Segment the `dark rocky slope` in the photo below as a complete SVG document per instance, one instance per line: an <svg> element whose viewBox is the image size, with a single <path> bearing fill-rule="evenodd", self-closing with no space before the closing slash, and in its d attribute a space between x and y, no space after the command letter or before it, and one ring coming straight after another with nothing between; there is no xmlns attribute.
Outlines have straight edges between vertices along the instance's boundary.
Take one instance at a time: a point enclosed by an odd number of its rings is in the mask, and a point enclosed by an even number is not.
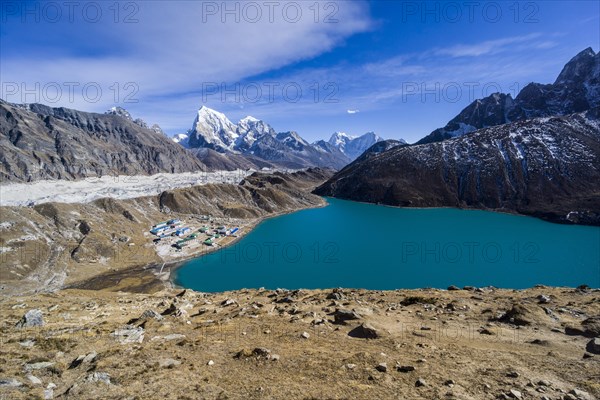
<svg viewBox="0 0 600 400"><path fill-rule="evenodd" d="M600 53L595 53L592 48L587 48L571 59L565 66L553 84L530 83L521 90L514 100L510 94L495 93L485 98L476 100L464 109L444 127L437 129L416 143L419 144L436 142L463 135L482 128L539 117L566 115L583 111L600 106Z"/></svg>
<svg viewBox="0 0 600 400"><path fill-rule="evenodd" d="M561 117L531 119L483 129L470 134L441 142L410 146L394 147L387 151L360 158L342 170L315 191L316 194L367 202L408 207L468 207L508 211L531 215L557 222L569 222L600 225L600 107L587 112Z"/></svg>
<svg viewBox="0 0 600 400"><path fill-rule="evenodd" d="M208 148L190 148L189 151L195 155L208 169L217 171L218 170L232 171L240 169L244 170L251 169L261 170L263 168L278 168L275 164L251 155L247 155L231 153L224 153Z"/></svg>
<svg viewBox="0 0 600 400"><path fill-rule="evenodd" d="M192 154L163 135L118 115L88 113L65 108L53 108L38 104L24 105L14 105L0 100L0 180L5 181L30 181L42 179L61 179L72 180L90 176L113 175L148 175L162 172L175 173L190 171L206 170L206 166Z"/></svg>

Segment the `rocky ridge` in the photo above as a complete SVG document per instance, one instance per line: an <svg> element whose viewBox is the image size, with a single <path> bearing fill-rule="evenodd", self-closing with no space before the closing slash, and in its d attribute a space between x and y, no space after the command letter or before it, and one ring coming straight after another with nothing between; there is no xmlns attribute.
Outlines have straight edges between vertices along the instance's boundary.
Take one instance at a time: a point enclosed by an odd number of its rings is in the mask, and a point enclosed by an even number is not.
<svg viewBox="0 0 600 400"><path fill-rule="evenodd" d="M170 140L155 127L149 129L146 124L132 119L128 112L122 109L110 114L95 114L64 108L53 108L39 104L15 105L0 100L0 180L14 182L26 182L44 179L63 179L70 180L107 175L150 175L162 172L174 173L207 170L206 166L192 154Z"/></svg>
<svg viewBox="0 0 600 400"><path fill-rule="evenodd" d="M490 209L531 215L556 222L600 225L600 189L593 182L600 182L600 108L564 117L540 118L482 129L470 134L441 142L410 146L400 146L360 159L349 165L316 190L316 194L360 201L407 207L452 207Z"/></svg>
<svg viewBox="0 0 600 400"><path fill-rule="evenodd" d="M587 48L579 53L566 64L554 83L550 84L531 83L524 87L513 100L511 94L495 93L485 98L476 100L464 109L444 127L437 129L416 143L422 144L440 141L466 134L482 128L494 126L512 122L541 117L562 116L585 111L600 106L600 53L595 53L592 48Z"/></svg>

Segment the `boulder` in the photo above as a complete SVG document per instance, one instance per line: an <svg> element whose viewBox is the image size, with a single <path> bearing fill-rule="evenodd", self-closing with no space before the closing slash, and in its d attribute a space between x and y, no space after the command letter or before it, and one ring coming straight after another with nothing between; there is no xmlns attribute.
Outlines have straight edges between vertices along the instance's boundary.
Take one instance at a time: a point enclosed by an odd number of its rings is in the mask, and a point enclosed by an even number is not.
<svg viewBox="0 0 600 400"><path fill-rule="evenodd" d="M572 326L568 325L570 326L566 326L564 332L566 335L573 336L584 336L585 334L584 330L581 328Z"/></svg>
<svg viewBox="0 0 600 400"><path fill-rule="evenodd" d="M344 296L342 292L338 289L334 289L333 292L329 293L326 297L326 299L331 300L343 300L344 298Z"/></svg>
<svg viewBox="0 0 600 400"><path fill-rule="evenodd" d="M516 399L521 399L522 397L522 393L519 391L515 389L511 389L509 392L509 397Z"/></svg>
<svg viewBox="0 0 600 400"><path fill-rule="evenodd" d="M536 317L534 311L530 309L530 308L520 304L514 304L512 308L500 316L497 320L501 322L512 324L520 326L524 326L531 325L534 321Z"/></svg>
<svg viewBox="0 0 600 400"><path fill-rule="evenodd" d="M169 334L163 337L163 339L167 341L177 340L181 340L186 338L186 336L182 334Z"/></svg>
<svg viewBox="0 0 600 400"><path fill-rule="evenodd" d="M233 299L226 299L221 302L221 306L225 307L236 304L236 301Z"/></svg>
<svg viewBox="0 0 600 400"><path fill-rule="evenodd" d="M568 393L574 396L578 399L582 399L587 400L592 398L590 394L584 391L577 389L573 389Z"/></svg>
<svg viewBox="0 0 600 400"><path fill-rule="evenodd" d="M581 323L584 331L584 335L588 337L600 337L600 315L588 318Z"/></svg>
<svg viewBox="0 0 600 400"><path fill-rule="evenodd" d="M383 362L383 363L378 364L375 368L377 371L382 372L387 372L387 364Z"/></svg>
<svg viewBox="0 0 600 400"><path fill-rule="evenodd" d="M96 352L92 352L85 355L80 355L75 359L72 361L68 368L68 369L72 369L76 368L80 365L90 364L96 360L97 354Z"/></svg>
<svg viewBox="0 0 600 400"><path fill-rule="evenodd" d="M537 296L537 298L539 303L544 304L550 303L551 299L550 297L542 294L541 294Z"/></svg>
<svg viewBox="0 0 600 400"><path fill-rule="evenodd" d="M271 350L263 347L257 347L252 350L248 349L243 349L236 353L234 358L239 359L253 358L262 359L271 359Z"/></svg>
<svg viewBox="0 0 600 400"><path fill-rule="evenodd" d="M91 383L101 382L108 385L112 385L111 378L109 374L104 372L94 372L90 374L86 377L87 382L93 382Z"/></svg>
<svg viewBox="0 0 600 400"><path fill-rule="evenodd" d="M49 368L55 365L55 363L53 362L46 361L43 361L39 362L29 363L25 364L24 369L27 373L28 372L35 370L39 370Z"/></svg>
<svg viewBox="0 0 600 400"><path fill-rule="evenodd" d="M587 343L586 350L591 353L598 354L600 354L600 337L592 339Z"/></svg>
<svg viewBox="0 0 600 400"><path fill-rule="evenodd" d="M37 309L31 309L17 322L16 327L18 328L35 327L44 326L43 314L41 310Z"/></svg>
<svg viewBox="0 0 600 400"><path fill-rule="evenodd" d="M125 327L127 328L117 330L112 333L111 334L114 338L122 344L135 343L142 343L144 338L144 334L145 330L140 327Z"/></svg>
<svg viewBox="0 0 600 400"><path fill-rule="evenodd" d="M357 338L372 339L376 339L380 337L380 335L376 329L371 325L367 323L364 323L351 330L348 334L351 337Z"/></svg>
<svg viewBox="0 0 600 400"><path fill-rule="evenodd" d="M352 310L338 309L336 309L332 314L334 317L334 323L337 324L346 324L346 321L353 320L357 320L361 318L359 314Z"/></svg>
<svg viewBox="0 0 600 400"><path fill-rule="evenodd" d="M175 303L171 303L170 306L161 313L162 316L177 314L178 309Z"/></svg>
<svg viewBox="0 0 600 400"><path fill-rule="evenodd" d="M42 381L37 377L33 375L27 375L27 379L32 383L30 384L37 385L42 385Z"/></svg>
<svg viewBox="0 0 600 400"><path fill-rule="evenodd" d="M140 315L139 320L148 320L153 319L159 321L160 321L164 318L160 314L155 311L151 309L147 309Z"/></svg>
<svg viewBox="0 0 600 400"><path fill-rule="evenodd" d="M23 385L23 383L14 378L0 378L0 387L19 387Z"/></svg>
<svg viewBox="0 0 600 400"><path fill-rule="evenodd" d="M159 366L163 368L173 368L176 366L180 365L182 363L179 361L171 358L167 358L159 361Z"/></svg>

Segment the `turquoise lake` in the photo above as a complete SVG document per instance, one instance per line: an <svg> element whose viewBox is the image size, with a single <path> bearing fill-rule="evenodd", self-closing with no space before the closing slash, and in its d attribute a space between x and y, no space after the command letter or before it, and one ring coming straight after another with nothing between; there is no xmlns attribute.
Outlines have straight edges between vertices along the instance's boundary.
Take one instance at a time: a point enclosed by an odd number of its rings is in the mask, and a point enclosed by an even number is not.
<svg viewBox="0 0 600 400"><path fill-rule="evenodd" d="M337 287L379 289L416 288L430 287L445 288L450 285L493 286L504 288L527 288L539 284L574 287L583 284L600 288L600 227L552 224L535 218L481 211L450 209L402 209L327 198L329 205L323 208L304 210L264 221L234 245L187 262L175 271L174 282L180 286L206 292L224 291L245 288L332 288Z"/></svg>

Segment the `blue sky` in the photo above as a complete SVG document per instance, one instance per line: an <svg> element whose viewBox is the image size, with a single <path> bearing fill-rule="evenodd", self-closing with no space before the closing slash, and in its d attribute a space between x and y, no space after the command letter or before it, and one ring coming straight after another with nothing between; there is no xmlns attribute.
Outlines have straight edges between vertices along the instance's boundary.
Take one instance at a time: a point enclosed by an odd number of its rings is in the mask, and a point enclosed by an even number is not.
<svg viewBox="0 0 600 400"><path fill-rule="evenodd" d="M515 94L528 82L552 83L565 63L586 47L600 50L600 1L493 2L309 1L300 2L172 1L82 1L70 6L68 2L2 1L0 5L0 66L1 98L13 102L36 102L98 112L119 104L150 123L158 123L169 135L189 130L197 110L202 104L223 112L234 122L249 114L266 121L278 131L295 130L310 141L328 137L336 130L358 135L371 130L386 138L404 138L411 143L443 125L473 100L496 91Z"/></svg>

